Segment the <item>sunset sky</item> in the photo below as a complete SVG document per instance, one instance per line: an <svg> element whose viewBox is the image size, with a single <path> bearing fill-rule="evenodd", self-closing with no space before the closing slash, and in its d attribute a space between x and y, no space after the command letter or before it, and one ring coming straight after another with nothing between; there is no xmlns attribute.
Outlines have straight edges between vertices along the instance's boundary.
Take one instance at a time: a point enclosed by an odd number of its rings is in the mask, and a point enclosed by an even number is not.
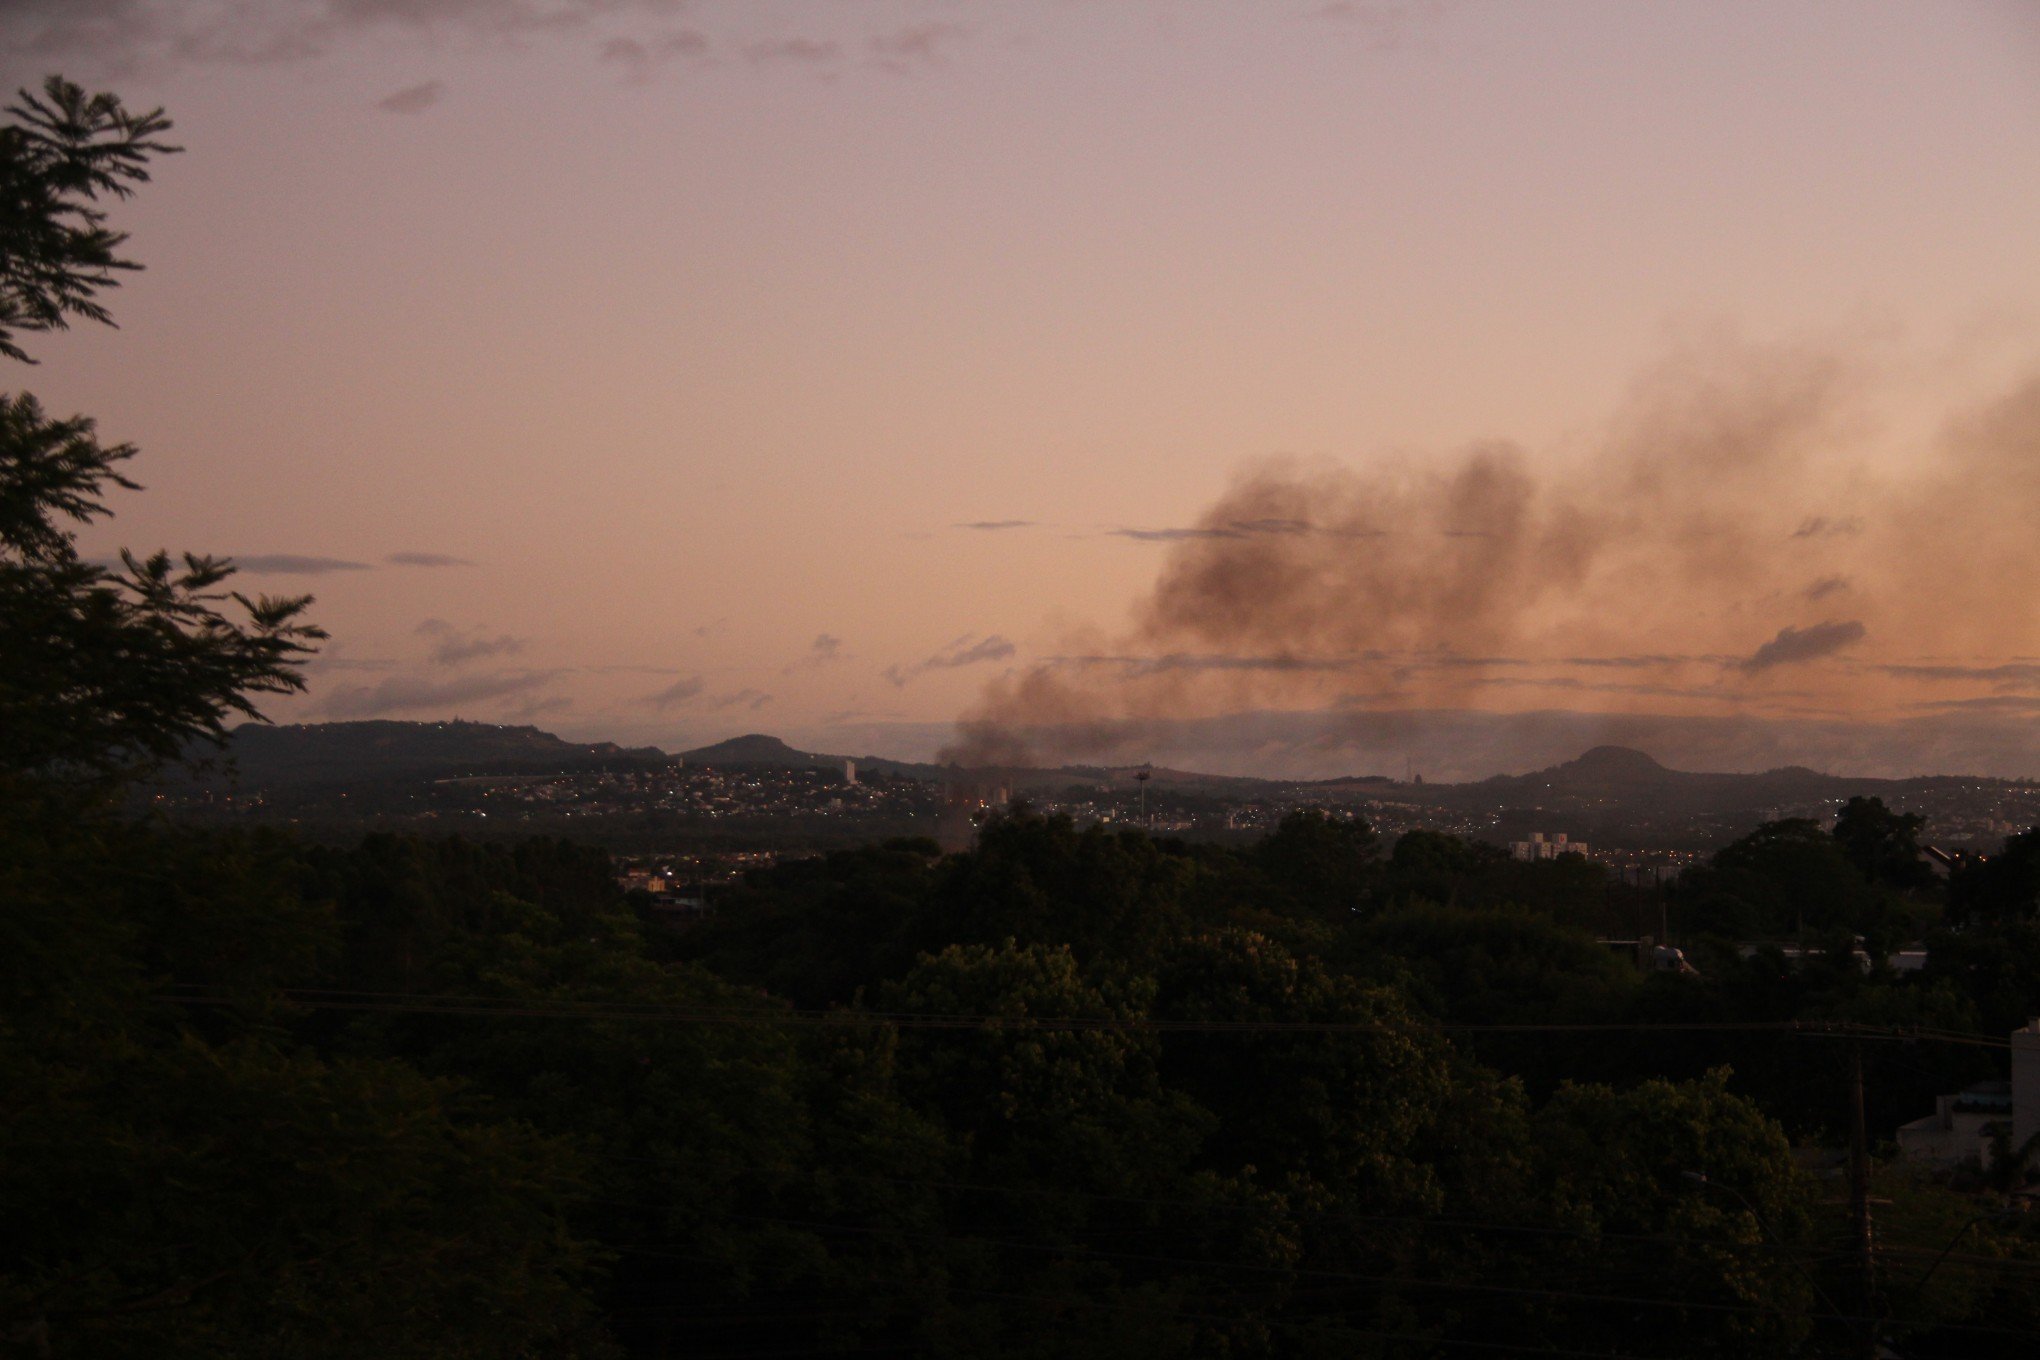
<svg viewBox="0 0 2040 1360"><path fill-rule="evenodd" d="M955 739L985 758L1154 759L1241 772L1485 774L1537 766L1615 738L1692 769L1811 763L1852 773L2040 773L2040 9L2032 0L1643 4L1630 0L1266 0L0 0L8 89L57 73L170 113L184 151L115 216L147 269L111 299L121 326L40 338L6 381L141 447L134 493L82 545L231 553L255 589L310 594L333 641L279 721L462 716L676 749L758 729L819 749L927 757Z"/></svg>

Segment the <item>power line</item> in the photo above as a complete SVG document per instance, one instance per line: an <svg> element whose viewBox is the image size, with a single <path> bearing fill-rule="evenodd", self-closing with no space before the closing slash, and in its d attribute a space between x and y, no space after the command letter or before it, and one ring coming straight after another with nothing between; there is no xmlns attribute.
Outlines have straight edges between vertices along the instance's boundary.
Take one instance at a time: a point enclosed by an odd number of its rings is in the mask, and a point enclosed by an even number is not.
<svg viewBox="0 0 2040 1360"><path fill-rule="evenodd" d="M760 1027L872 1025L905 1029L1147 1033L1368 1034L1402 1037L1424 1034L1758 1034L1975 1046L2009 1051L2010 1040L1988 1035L1926 1027L1882 1026L1836 1020L1556 1023L1490 1023L1420 1021L1198 1021L1145 1017L1028 1016L880 1011L855 1009L695 1007L670 1003L514 999L451 994L346 991L335 989L285 988L271 994L306 1010L568 1019L633 1019ZM231 1008L248 1006L249 997L194 991L160 993L152 999L169 1004Z"/></svg>
<svg viewBox="0 0 2040 1360"><path fill-rule="evenodd" d="M1690 1246L1807 1256L1812 1259L1825 1259L1834 1254L1825 1248L1662 1234L1640 1234L1428 1215L1399 1215L1303 1210L1272 1205L1145 1196L1115 1195L1083 1190L888 1176L873 1172L832 1170L833 1177L930 1188L1069 1199L1210 1212L1260 1213L1294 1222L1321 1222L1475 1233L1512 1234L1573 1239L1589 1242ZM664 1165L663 1160L597 1153L594 1159ZM644 1207L639 1203L582 1196L583 1201L632 1208Z"/></svg>
<svg viewBox="0 0 2040 1360"><path fill-rule="evenodd" d="M1257 1315L1245 1317L1186 1311L1172 1307L1119 1303L1065 1294L1051 1295L982 1289L946 1283L943 1288L951 1294L1040 1305L1061 1310L1074 1307L1133 1313L1151 1317L1159 1313L1169 1319L1231 1325L1245 1322L1292 1331L1304 1331L1337 1338L1397 1341L1484 1351L1559 1357L1569 1360L1645 1360L1648 1358L1610 1351L1581 1351L1542 1345L1531 1345L1361 1328L1348 1325ZM697 1262L710 1259L695 1253L685 1253L650 1247L621 1247L637 1254Z"/></svg>
<svg viewBox="0 0 2040 1360"><path fill-rule="evenodd" d="M1751 1304L1736 1304L1609 1294L1465 1281L1428 1280L1397 1274L1369 1274L1314 1268L1112 1251L1074 1246L947 1234L910 1232L906 1229L826 1223L764 1215L737 1214L738 1219L817 1231L991 1247L1103 1260L1278 1274L1358 1284L1374 1284L1451 1292L1572 1301L1596 1304L1866 1325L1883 1325L1891 1319L1833 1311L1825 1312ZM1934 1323L1939 1330L2040 1341L2040 1332L1952 1323ZM632 1245L610 1243L611 1250L633 1251Z"/></svg>

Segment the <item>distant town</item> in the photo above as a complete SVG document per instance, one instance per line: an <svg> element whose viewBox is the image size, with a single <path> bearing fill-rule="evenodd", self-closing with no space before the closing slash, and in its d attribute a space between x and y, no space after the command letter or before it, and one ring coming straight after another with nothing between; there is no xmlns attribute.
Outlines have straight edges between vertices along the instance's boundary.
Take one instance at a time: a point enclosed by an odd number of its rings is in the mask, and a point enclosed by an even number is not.
<svg viewBox="0 0 2040 1360"><path fill-rule="evenodd" d="M1303 806L1366 822L1388 842L1417 829L1490 842L1525 860L1580 854L1636 886L1661 884L1761 823L1800 818L1828 826L1847 797L1866 792L1926 819L1926 840L1951 853L1993 846L2007 834L2040 821L2040 784L1938 775L1903 781L1850 779L1801 770L1755 775L1702 775L1666 770L1641 753L1604 747L1549 771L1459 785L1372 778L1307 782L1220 777L1146 767L978 770L802 752L759 734L680 754L566 743L533 729L474 723L371 723L240 729L230 758L199 778L154 792L155 807L174 818L289 824L316 835L344 838L366 827L452 832L479 838L550 833L606 845L636 885L697 900L776 860L891 838L928 838L947 850L964 847L984 817L1019 808L1068 817L1078 826L1122 826L1190 840L1243 843L1264 837L1287 814Z"/></svg>

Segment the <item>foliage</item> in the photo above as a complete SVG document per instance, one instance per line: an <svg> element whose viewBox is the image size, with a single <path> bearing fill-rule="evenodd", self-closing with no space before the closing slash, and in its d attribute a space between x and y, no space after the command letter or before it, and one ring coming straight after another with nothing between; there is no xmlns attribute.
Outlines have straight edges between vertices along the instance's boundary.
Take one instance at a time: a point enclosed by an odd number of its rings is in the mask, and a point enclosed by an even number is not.
<svg viewBox="0 0 2040 1360"><path fill-rule="evenodd" d="M1605 1020L1617 1014L1641 982L1634 964L1586 935L1521 908L1479 910L1418 905L1386 913L1354 932L1349 947L1358 959L1386 956L1400 961L1413 992L1433 1013L1480 1023Z"/></svg>
<svg viewBox="0 0 2040 1360"><path fill-rule="evenodd" d="M51 419L32 395L0 393L0 779L109 778L177 757L194 738L220 737L227 714L258 715L254 697L302 688L295 664L323 634L300 620L308 599L250 598L225 588L232 565L209 557L123 554L119 571L80 559L70 527L104 517L109 489L136 487L119 469L136 453L130 445L102 446L87 418ZM160 111L132 115L113 95L90 95L53 76L40 99L24 91L9 111L20 121L0 131L0 354L25 360L12 332L63 327L70 316L111 322L95 295L131 264L113 253L125 238L105 225L102 197L123 197L147 177L147 160L170 150L155 137L170 126Z"/></svg>
<svg viewBox="0 0 2040 1360"><path fill-rule="evenodd" d="M53 1355L216 1355L267 1345L289 1354L496 1355L543 1343L561 1354L602 1354L580 1282L595 1263L590 1247L562 1231L582 1179L579 1161L561 1139L494 1117L447 1081L433 1081L391 1056L322 1054L277 1027L290 1013L277 988L314 979L338 957L332 912L295 894L297 848L282 840L161 832L16 799L0 807L5 987L0 989L0 1256L0 1335ZM232 1009L190 1009L158 1000L165 989L217 998Z"/></svg>
<svg viewBox="0 0 2040 1360"><path fill-rule="evenodd" d="M1680 1332L1683 1353L1786 1353L1804 1346L1810 1329L1800 1314L1813 1310L1815 1280L1790 1250L1808 1238L1807 1194L1790 1160L1782 1131L1753 1103L1730 1092L1728 1072L1722 1068L1693 1083L1647 1081L1623 1092L1603 1086L1566 1086L1539 1112L1539 1172L1559 1220L1594 1236L1624 1240L1629 1269L1606 1289L1667 1297L1658 1325ZM1574 1337L1622 1336L1600 1309L1566 1309Z"/></svg>
<svg viewBox="0 0 2040 1360"><path fill-rule="evenodd" d="M1853 866L1867 879L1903 890L1919 890L1932 886L1933 873L1920 858L1919 834L1926 820L1917 814L1895 814L1886 808L1881 798L1852 797L1839 813L1831 834Z"/></svg>
<svg viewBox="0 0 2040 1360"><path fill-rule="evenodd" d="M1255 852L1256 865L1272 887L1288 896L1300 913L1336 919L1358 910L1359 898L1369 884L1378 851L1378 836L1363 820L1332 818L1319 809L1300 809L1287 814Z"/></svg>
<svg viewBox="0 0 2040 1360"><path fill-rule="evenodd" d="M295 664L324 633L298 621L309 598L250 597L221 588L233 568L221 560L188 555L177 565L163 552L143 560L124 553L119 573L79 560L68 541L53 559L33 559L16 540L0 538L0 777L115 785L183 754L194 740L222 738L228 715L259 716L256 695L296 692L304 686ZM32 398L0 398L0 505L14 498L17 469L34 461L39 413ZM230 602L240 619L219 607Z"/></svg>
<svg viewBox="0 0 2040 1360"><path fill-rule="evenodd" d="M1832 837L1805 821L1762 826L1681 886L1674 908L1708 930L1799 935L1813 957L1711 951L1706 976L1641 976L1593 938L1640 907L1582 859L1530 865L1441 833L1406 834L1386 857L1365 823L1299 811L1256 847L1195 847L1023 813L993 820L964 854L904 841L778 866L681 933L636 911L602 852L555 839L491 845L380 835L343 848L123 819L105 794L298 679L304 601L243 600L212 559L126 558L119 574L79 560L71 527L100 517L131 453L19 396L0 399L0 1260L0 1348L39 1356L551 1356L923 1353L962 1356L1380 1356L1538 1350L1649 1356L1858 1353L1835 1317L1834 1217L1795 1166L1785 1130L1819 1135L1837 1092L1807 1047L1722 1039L1708 1022L1807 1017L1987 1027L2035 1002L2040 830L1956 880L1956 914L1922 980L1857 967L1856 934L1877 954L1936 907L1907 865L1920 826L1875 804L1851 806ZM93 203L136 182L166 122L54 84L0 140L7 209L0 317L17 330L105 317L93 298L127 265ZM1981 1326L2037 1328L2031 1234L1990 1225L1945 1278L1889 1282L1918 1353L1949 1353ZM1900 1232L1970 1231L1950 1189L1899 1193ZM1690 1022L1692 1031L1578 1038L1570 1023ZM1536 1029L1535 1038L1451 1038L1488 1025Z"/></svg>
<svg viewBox="0 0 2040 1360"><path fill-rule="evenodd" d="M188 1034L173 1043L110 1045L87 1067L30 1062L12 1045L3 1051L10 1098L0 1137L0 1193L10 1243L0 1301L10 1333L61 1354L193 1357L247 1352L253 1344L296 1356L494 1356L542 1345L560 1354L599 1354L599 1337L582 1334L588 1306L576 1283L592 1257L561 1234L562 1211L574 1194L565 1147L520 1127L462 1118L450 1090L389 1061L328 1062L251 1037L215 1045Z"/></svg>
<svg viewBox="0 0 2040 1360"><path fill-rule="evenodd" d="M220 735L226 714L256 715L255 697L302 687L296 663L321 633L298 620L307 600L250 599L224 588L232 567L213 558L124 555L118 572L80 559L72 527L102 517L133 448L101 446L89 419L50 420L32 395L0 395L0 927L6 986L0 1017L0 1339L40 1355L467 1355L603 1353L580 1282L594 1254L564 1228L579 1169L566 1143L466 1105L457 1088L385 1056L328 1056L279 1029L282 984L316 977L334 942L327 913L291 890L288 848L278 843L158 833L114 818L111 799L135 773L181 755L193 739ZM0 139L0 353L25 360L13 334L109 318L95 296L131 267L97 203L142 182L168 121L51 79L41 99L24 93ZM159 998L160 984L234 1009L193 1013Z"/></svg>
<svg viewBox="0 0 2040 1360"><path fill-rule="evenodd" d="M133 113L111 94L86 95L80 87L52 75L39 96L23 90L6 110L17 121L0 130L0 355L29 362L15 339L15 332L64 329L72 316L109 324L112 319L96 298L101 289L118 286L118 274L141 267L117 254L127 235L107 227L103 199L129 197L134 185L148 181L148 159L179 150L157 140L171 125L161 110Z"/></svg>
<svg viewBox="0 0 2040 1360"><path fill-rule="evenodd" d="M1955 923L2004 923L2034 920L2040 913L2040 827L2008 838L1999 853L1982 860L1965 864L1953 877L1950 888L1950 919Z"/></svg>

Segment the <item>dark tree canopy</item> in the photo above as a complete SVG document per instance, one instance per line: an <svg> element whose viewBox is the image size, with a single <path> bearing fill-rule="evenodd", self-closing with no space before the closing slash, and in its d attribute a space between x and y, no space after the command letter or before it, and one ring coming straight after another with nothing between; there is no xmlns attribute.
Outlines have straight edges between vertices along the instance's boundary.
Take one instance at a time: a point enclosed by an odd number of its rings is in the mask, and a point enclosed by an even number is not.
<svg viewBox="0 0 2040 1360"><path fill-rule="evenodd" d="M114 489L137 489L121 469L137 452L130 444L102 445L89 418L52 419L32 395L0 393L0 778L98 779L132 773L176 758L194 739L219 738L230 714L258 717L254 697L303 688L296 664L323 633L299 621L308 598L249 597L226 587L232 564L207 556L123 555L117 568L85 560L77 553L75 528L110 514L105 497ZM148 158L174 150L155 138L170 125L159 111L133 115L111 94L92 95L52 76L40 98L24 91L9 111L19 122L0 130L0 353L25 361L14 332L63 328L71 315L111 324L96 294L117 282L113 272L137 267L114 253L125 237L106 226L101 199L125 196L147 176Z"/></svg>
<svg viewBox="0 0 2040 1360"><path fill-rule="evenodd" d="M1999 854L1966 865L1951 882L1950 914L1958 922L2006 922L2029 921L2040 915L2040 827L2008 838Z"/></svg>
<svg viewBox="0 0 2040 1360"><path fill-rule="evenodd" d="M1879 797L1851 797L1838 815L1832 834L1852 864L1867 878L1901 889L1921 889L1933 883L1933 873L1920 858L1919 834L1926 821L1920 815L1893 813Z"/></svg>
<svg viewBox="0 0 2040 1360"><path fill-rule="evenodd" d="M101 290L118 286L118 274L142 267L117 253L127 237L107 226L104 199L128 197L136 184L148 181L148 159L179 150L157 139L171 125L161 110L132 113L111 93L88 95L79 87L52 75L39 96L24 90L6 111L16 122L0 130L0 355L33 363L15 339L16 332L66 329L73 316L112 325L110 314L96 299Z"/></svg>

